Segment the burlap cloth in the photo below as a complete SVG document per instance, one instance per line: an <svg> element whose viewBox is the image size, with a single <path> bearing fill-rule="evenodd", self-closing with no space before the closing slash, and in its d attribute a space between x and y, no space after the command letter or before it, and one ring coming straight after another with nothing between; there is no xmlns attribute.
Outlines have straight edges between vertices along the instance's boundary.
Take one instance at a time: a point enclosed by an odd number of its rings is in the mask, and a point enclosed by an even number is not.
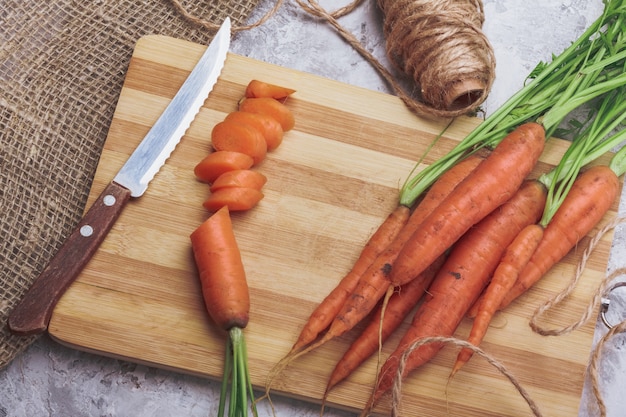
<svg viewBox="0 0 626 417"><path fill-rule="evenodd" d="M169 0L100 0L88 1L66 0L0 0L0 133L0 232L0 369L36 339L11 336L6 327L8 314L52 256L81 216L133 49L138 39L145 34L163 34L202 43L208 42L214 33L191 23L178 12ZM244 23L259 0L211 0L197 2L186 0L181 4L196 16L218 24L228 15L236 26Z"/></svg>

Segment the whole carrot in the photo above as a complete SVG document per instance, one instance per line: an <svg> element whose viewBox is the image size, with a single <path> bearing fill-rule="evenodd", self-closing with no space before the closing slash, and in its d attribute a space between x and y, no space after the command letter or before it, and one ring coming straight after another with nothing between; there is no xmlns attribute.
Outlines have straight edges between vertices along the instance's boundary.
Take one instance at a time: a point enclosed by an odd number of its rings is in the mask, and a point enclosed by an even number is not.
<svg viewBox="0 0 626 417"><path fill-rule="evenodd" d="M545 142L545 132L542 126L536 123L530 122L520 126L506 136L493 151L446 199L418 228L399 254L391 269L389 279L393 285L398 286L411 280L419 274L475 224L511 197L534 167L543 150Z"/></svg>
<svg viewBox="0 0 626 417"><path fill-rule="evenodd" d="M613 203L619 191L619 179L615 172L607 166L601 165L589 168L578 176L561 205L552 219L545 228L542 239L537 249L511 289L507 294L500 305L500 309L504 308L538 281L557 263L602 219Z"/></svg>
<svg viewBox="0 0 626 417"><path fill-rule="evenodd" d="M399 205L385 220L367 242L350 271L342 279L339 283L315 309L304 326L298 338L292 347L292 351L297 351L315 340L321 332L325 330L332 321L343 304L356 285L360 277L378 255L386 248L405 225L409 217L410 211L408 207Z"/></svg>
<svg viewBox="0 0 626 417"><path fill-rule="evenodd" d="M407 220L409 209L405 206L400 205L394 210L367 244L361 255L351 270L313 312L305 324L291 351L276 364L269 373L266 391L270 388L272 381L279 372L300 355L320 346L340 334L344 333L353 327L372 310L389 286L386 276L390 264L413 231L430 212L482 161L481 157L474 154L457 164L439 178L432 186ZM393 234L383 230L383 226L388 227L392 224L385 224L401 212L403 220ZM329 329L321 339L317 338L323 331Z"/></svg>
<svg viewBox="0 0 626 417"><path fill-rule="evenodd" d="M414 231L421 223L458 185L465 178L482 162L482 158L474 155L469 157L444 174L429 190L422 200L414 210L406 224L389 246L378 256L362 275L354 288L330 324L328 330L321 339L317 341L314 347L318 347L330 340L347 332L353 328L373 310L377 304L390 289L388 275L392 263Z"/></svg>
<svg viewBox="0 0 626 417"><path fill-rule="evenodd" d="M475 346L479 346L483 339L490 323L502 300L516 281L521 271L528 262L535 251L543 235L543 227L536 223L525 227L507 248L493 275L492 279L482 295L476 303L477 311L467 341ZM473 350L464 347L459 353L450 375L452 378L473 355ZM537 182L537 187L544 187Z"/></svg>
<svg viewBox="0 0 626 417"><path fill-rule="evenodd" d="M369 412L383 394L391 388L401 358L408 347L417 339L433 336L450 336L454 333L463 317L485 287L506 248L520 231L529 224L536 223L541 215L543 207L541 197L538 202L537 188L532 181L526 183L504 204L498 209L493 211L461 237L452 249L446 260L428 289L428 296L418 308L411 325L394 351L382 366L376 386L364 412ZM409 354L405 365L403 377L432 359L441 348L442 344L428 344L420 347ZM543 190L539 190L539 196L544 195Z"/></svg>
<svg viewBox="0 0 626 417"><path fill-rule="evenodd" d="M222 382L218 415L224 416L227 394L229 387L229 381L233 381L230 393L230 402L229 416L247 417L248 397L253 400L253 393L250 379L245 341L242 330L248 325L250 302L249 291L243 264L232 226L228 208L224 207L212 215L197 228L190 236L195 262L197 267L206 308L213 321L228 334L225 358L225 366ZM257 416L255 402L251 401L252 413Z"/></svg>

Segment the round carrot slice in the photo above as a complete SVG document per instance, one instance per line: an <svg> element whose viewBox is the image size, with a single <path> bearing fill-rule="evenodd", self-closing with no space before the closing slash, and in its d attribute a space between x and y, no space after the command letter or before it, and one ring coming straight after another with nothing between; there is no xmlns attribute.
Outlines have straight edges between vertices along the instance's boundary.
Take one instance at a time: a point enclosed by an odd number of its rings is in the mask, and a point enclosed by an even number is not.
<svg viewBox="0 0 626 417"><path fill-rule="evenodd" d="M238 170L228 171L219 176L212 184L210 188L211 193L223 188L230 187L236 187L251 188L260 190L267 181L267 177L259 172L248 169L240 169Z"/></svg>
<svg viewBox="0 0 626 417"><path fill-rule="evenodd" d="M230 211L244 211L253 208L264 196L262 192L254 188L236 187L226 187L212 192L202 205L209 211L216 211L225 206L227 206Z"/></svg>
<svg viewBox="0 0 626 417"><path fill-rule="evenodd" d="M261 97L257 98L244 98L239 105L239 110L241 111L266 114L276 119L281 125L284 132L291 130L295 125L295 119L290 109L285 105L276 99L265 97Z"/></svg>
<svg viewBox="0 0 626 417"><path fill-rule="evenodd" d="M228 114L225 120L230 121L235 121L239 123L249 124L262 132L266 142L268 151L275 150L282 142L284 132L280 123L274 118L269 115L261 113L255 113L239 111L235 111Z"/></svg>
<svg viewBox="0 0 626 417"><path fill-rule="evenodd" d="M233 151L243 153L252 157L255 165L260 163L265 157L267 152L267 144L261 132L250 125L236 122L231 120L224 120L213 127L211 134L211 139L213 148L218 151Z"/></svg>
<svg viewBox="0 0 626 417"><path fill-rule="evenodd" d="M230 171L251 168L254 162L251 156L245 154L240 152L228 151L215 151L206 156L206 157L195 166L194 173L199 180L204 182L211 183L224 173Z"/></svg>

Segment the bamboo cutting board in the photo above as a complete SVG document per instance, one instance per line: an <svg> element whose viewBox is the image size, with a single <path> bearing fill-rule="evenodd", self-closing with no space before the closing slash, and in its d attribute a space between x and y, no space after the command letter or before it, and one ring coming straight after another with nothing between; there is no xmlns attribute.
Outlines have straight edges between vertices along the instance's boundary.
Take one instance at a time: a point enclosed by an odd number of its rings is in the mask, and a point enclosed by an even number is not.
<svg viewBox="0 0 626 417"><path fill-rule="evenodd" d="M191 254L189 234L209 215L201 206L209 187L194 180L193 166L210 152L209 132L214 125L235 109L249 80L256 78L298 90L287 103L296 117L296 128L286 134L283 144L257 168L268 177L263 201L250 212L232 214L251 289L251 322L246 330L253 383L262 387L269 369L287 352L308 315L350 267L365 241L397 203L399 186L446 123L416 118L398 98L230 54L221 77L183 140L141 198L130 202L104 244L56 307L48 330L54 339L75 348L212 378L220 378L225 335L214 327L206 315ZM594 328L591 324L566 336L546 338L534 334L527 325L534 308L569 282L588 237L577 252L569 255L537 287L497 317L482 347L511 371L547 415L576 416ZM148 36L137 43L91 191L90 203L111 179L171 99L203 51L203 46L165 37ZM446 387L448 372L458 350L447 345L433 362L411 375L403 387L403 409L406 416L529 416L528 406L509 382L485 361L476 356ZM328 375L354 335L350 334L293 363L277 380L274 392L319 403ZM606 234L593 254L578 289L568 304L550 316L550 324L563 325L576 321L605 272L612 235ZM329 405L359 410L370 392L376 365L374 357L329 396ZM445 153L480 121L469 118L459 118L423 161L426 165ZM549 169L566 149L563 141L551 140L534 175ZM470 321L461 326L456 336L465 337ZM390 402L386 399L376 411L387 413ZM385 354L396 344L397 336L388 341Z"/></svg>

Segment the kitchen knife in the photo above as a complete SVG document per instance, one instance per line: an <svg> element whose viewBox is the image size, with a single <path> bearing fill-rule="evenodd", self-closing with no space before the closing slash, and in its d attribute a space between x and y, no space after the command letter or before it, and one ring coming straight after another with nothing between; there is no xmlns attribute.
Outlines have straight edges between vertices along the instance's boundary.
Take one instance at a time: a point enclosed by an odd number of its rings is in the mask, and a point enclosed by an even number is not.
<svg viewBox="0 0 626 417"><path fill-rule="evenodd" d="M47 266L37 278L17 305L9 314L8 323L9 330L15 335L31 335L43 332L47 329L54 307L67 289L78 276L98 248L128 202L132 198L140 197L147 188L149 183L172 152L190 125L217 81L223 67L230 44L231 29L230 20L227 17L195 67L168 106L120 170L99 196Z"/></svg>

